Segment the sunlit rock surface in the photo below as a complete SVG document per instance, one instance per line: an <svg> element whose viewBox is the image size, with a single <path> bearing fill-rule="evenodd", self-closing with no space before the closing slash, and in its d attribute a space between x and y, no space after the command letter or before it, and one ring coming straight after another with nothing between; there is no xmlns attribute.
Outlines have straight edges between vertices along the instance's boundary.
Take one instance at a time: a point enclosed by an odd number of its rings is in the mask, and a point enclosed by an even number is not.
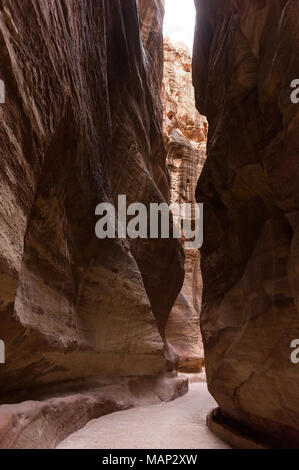
<svg viewBox="0 0 299 470"><path fill-rule="evenodd" d="M194 203L196 186L205 160L206 152L207 123L205 118L200 115L196 109L191 73L191 57L187 48L184 44L172 44L167 38L164 43L164 71L162 99L163 103L163 113L164 133L167 151L167 162L170 175L171 202L177 204ZM198 249L185 249L185 278L183 287L172 310L167 326L167 337L179 355L179 369L188 372L200 371L204 361L202 342L199 331L199 319L201 304L202 284L200 268L200 255Z"/></svg>
<svg viewBox="0 0 299 470"><path fill-rule="evenodd" d="M195 106L194 88L192 84L192 60L188 48L182 43L172 43L167 37L164 41L164 69L163 92L162 96L163 104L163 122L165 132L169 133L173 129L180 130L187 139L193 143L205 143L207 138L207 121L205 117L200 115Z"/></svg>
<svg viewBox="0 0 299 470"><path fill-rule="evenodd" d="M249 0L196 0L198 16L195 41L193 78L195 85L198 110L209 118L208 158L198 185L197 200L205 203L204 220L205 234L202 252L203 292L203 305L201 320L209 389L221 407L222 413L254 430L255 435L267 435L276 446L299 445L298 365L291 363L291 341L299 336L299 289L298 254L299 227L298 106L291 102L291 82L299 77L298 32L298 0L253 1Z"/></svg>

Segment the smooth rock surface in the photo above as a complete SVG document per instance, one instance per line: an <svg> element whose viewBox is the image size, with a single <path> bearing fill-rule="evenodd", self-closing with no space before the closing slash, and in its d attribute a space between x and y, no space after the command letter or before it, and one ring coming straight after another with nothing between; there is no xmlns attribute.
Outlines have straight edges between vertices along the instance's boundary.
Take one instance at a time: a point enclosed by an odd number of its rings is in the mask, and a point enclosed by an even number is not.
<svg viewBox="0 0 299 470"><path fill-rule="evenodd" d="M176 356L168 350L164 329L169 313L183 283L183 253L178 241L159 240L153 241L99 240L95 235L95 208L101 202L116 202L118 194L126 194L129 202L164 202L169 200L169 181L162 130L162 111L159 80L151 74L153 51L157 43L158 58L155 63L156 77L162 77L162 49L158 47L162 36L163 1L158 1L144 9L145 2L140 0L142 19L135 0L115 1L102 0L87 2L76 0L15 0L0 2L0 77L6 85L6 101L0 108L0 199L0 336L6 344L6 364L0 367L1 402L8 402L12 391L27 390L29 398L34 388L55 383L95 378L161 374L165 369L164 348L167 359L167 369L173 369ZM142 43L141 24L147 28L143 35L145 48Z"/></svg>
<svg viewBox="0 0 299 470"><path fill-rule="evenodd" d="M291 82L299 76L299 55L298 0L253 1L249 0L195 0L198 12L193 65L193 75L198 110L209 118L208 158L198 184L197 200L204 203L204 245L201 251L203 280L203 307L201 315L201 327L205 349L206 370L209 388L224 414L251 428L255 433L270 436L275 446L299 446L299 368L291 360L291 341L299 336L299 313L298 309L299 287L298 255L299 225L299 169L298 164L299 134L299 107L291 102Z"/></svg>
<svg viewBox="0 0 299 470"><path fill-rule="evenodd" d="M8 405L0 405L0 449L53 449L65 438L82 427L92 419L121 410L143 405L155 404L165 401L173 400L188 391L188 381L186 377L181 376L174 378L146 378L124 379L117 384L90 387L86 384L84 389L76 393L50 396L42 401L34 400Z"/></svg>

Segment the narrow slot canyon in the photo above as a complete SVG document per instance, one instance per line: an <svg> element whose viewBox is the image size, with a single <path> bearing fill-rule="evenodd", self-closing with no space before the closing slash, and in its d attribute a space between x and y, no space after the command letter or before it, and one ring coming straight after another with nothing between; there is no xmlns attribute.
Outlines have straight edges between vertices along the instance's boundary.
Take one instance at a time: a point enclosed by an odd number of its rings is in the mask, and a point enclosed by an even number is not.
<svg viewBox="0 0 299 470"><path fill-rule="evenodd" d="M299 52L299 13L297 0L180 0L159 0L1 0L0 5L0 351L0 449L299 449L299 318L298 314L299 282L299 171L298 160Z"/></svg>

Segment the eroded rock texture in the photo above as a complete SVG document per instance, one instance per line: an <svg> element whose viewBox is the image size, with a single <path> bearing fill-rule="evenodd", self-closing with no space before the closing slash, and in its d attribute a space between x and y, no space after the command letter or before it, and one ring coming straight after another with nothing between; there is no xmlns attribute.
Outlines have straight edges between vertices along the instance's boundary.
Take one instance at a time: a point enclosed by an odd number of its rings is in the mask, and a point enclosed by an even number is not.
<svg viewBox="0 0 299 470"><path fill-rule="evenodd" d="M45 400L34 401L34 394L28 402L0 405L0 449L53 449L64 439L81 428L87 423L92 420L108 414L135 407L153 404L161 404L161 401L171 401L187 392L188 388L188 381L182 376L175 377L143 378L124 379L115 384L100 387L78 392L73 390L66 394L49 396Z"/></svg>
<svg viewBox="0 0 299 470"><path fill-rule="evenodd" d="M162 99L163 103L164 131L167 153L167 162L170 175L171 186L171 202L179 204L194 203L196 186L200 174L205 160L206 150L207 124L206 119L199 114L196 109L191 73L191 57L187 48L182 44L172 45L170 41L166 39L164 43L164 74ZM199 332L199 318L201 302L202 285L200 267L200 255L198 249L185 249L185 278L183 287L171 312L167 326L167 337L179 355L179 369L188 372L195 372L200 370L204 362L202 342Z"/></svg>
<svg viewBox="0 0 299 470"><path fill-rule="evenodd" d="M198 109L209 120L208 158L198 185L197 200L205 203L205 234L202 252L203 291L203 306L201 317L209 389L220 405L222 412L251 428L255 433L271 436L275 445L299 445L299 367L291 363L290 341L299 337L298 297L299 293L298 256L299 225L298 108L290 99L292 79L299 78L298 31L298 0L222 0L196 0L198 15L194 54L194 79Z"/></svg>
<svg viewBox="0 0 299 470"><path fill-rule="evenodd" d="M165 325L170 311L183 283L183 255L178 241L158 240L154 241L98 240L95 235L95 208L99 202L117 200L117 194L126 194L129 202L163 202L169 199L169 178L165 163L166 154L163 142L160 92L162 72L162 50L158 54L162 36L163 1L153 2L150 12L146 1L140 1L146 49L142 45L138 7L135 0L100 0L87 2L79 0L14 0L0 2L0 77L6 84L6 103L0 106L0 190L1 194L0 269L0 336L6 343L6 364L0 367L1 392L3 401L10 390L27 389L56 382L134 375L154 375L164 371ZM166 349L168 364L170 370L172 357ZM150 73L155 59L156 74Z"/></svg>

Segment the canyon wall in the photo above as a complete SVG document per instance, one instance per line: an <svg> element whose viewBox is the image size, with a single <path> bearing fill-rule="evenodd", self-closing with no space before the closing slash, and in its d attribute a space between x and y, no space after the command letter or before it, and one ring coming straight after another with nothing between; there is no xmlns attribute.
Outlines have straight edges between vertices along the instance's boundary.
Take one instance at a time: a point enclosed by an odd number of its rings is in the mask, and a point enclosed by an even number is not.
<svg viewBox="0 0 299 470"><path fill-rule="evenodd" d="M164 133L167 152L167 163L170 175L171 202L176 204L195 203L195 195L196 185L204 164L206 153L207 123L205 118L200 115L195 107L194 89L192 85L191 66L191 57L187 47L182 44L173 44L166 38L164 44L164 74L162 92ZM204 362L202 342L199 329L199 318L201 306L202 284L200 266L200 255L198 250L185 248L185 278L183 287L172 310L167 324L166 333L167 337L179 355L179 370L187 372L199 372Z"/></svg>
<svg viewBox="0 0 299 470"><path fill-rule="evenodd" d="M0 220L0 337L6 345L6 363L0 366L1 400L13 399L13 391L23 390L23 396L30 396L30 390L55 383L142 375L149 376L163 373L165 369L172 370L177 357L165 340L165 327L170 311L183 283L183 251L177 240L154 240L98 239L95 234L95 208L101 202L117 202L118 195L127 195L127 202L166 202L170 200L169 181L162 130L161 84L163 59L162 40L163 0L155 2L140 1L141 20L136 0L101 0L88 2L79 0L14 0L0 2L0 77L6 85L6 103L0 106L0 189L1 197Z"/></svg>
<svg viewBox="0 0 299 470"><path fill-rule="evenodd" d="M207 162L200 178L197 190L197 200L204 203L204 245L202 249L203 299L201 322L209 389L217 401L225 420L236 423L270 442L272 446L299 446L299 367L291 362L291 341L299 337L299 274L298 270L299 228L298 105L291 102L291 82L299 77L298 26L298 0L196 0L197 18L194 52L193 75L198 111L208 117L209 127Z"/></svg>

